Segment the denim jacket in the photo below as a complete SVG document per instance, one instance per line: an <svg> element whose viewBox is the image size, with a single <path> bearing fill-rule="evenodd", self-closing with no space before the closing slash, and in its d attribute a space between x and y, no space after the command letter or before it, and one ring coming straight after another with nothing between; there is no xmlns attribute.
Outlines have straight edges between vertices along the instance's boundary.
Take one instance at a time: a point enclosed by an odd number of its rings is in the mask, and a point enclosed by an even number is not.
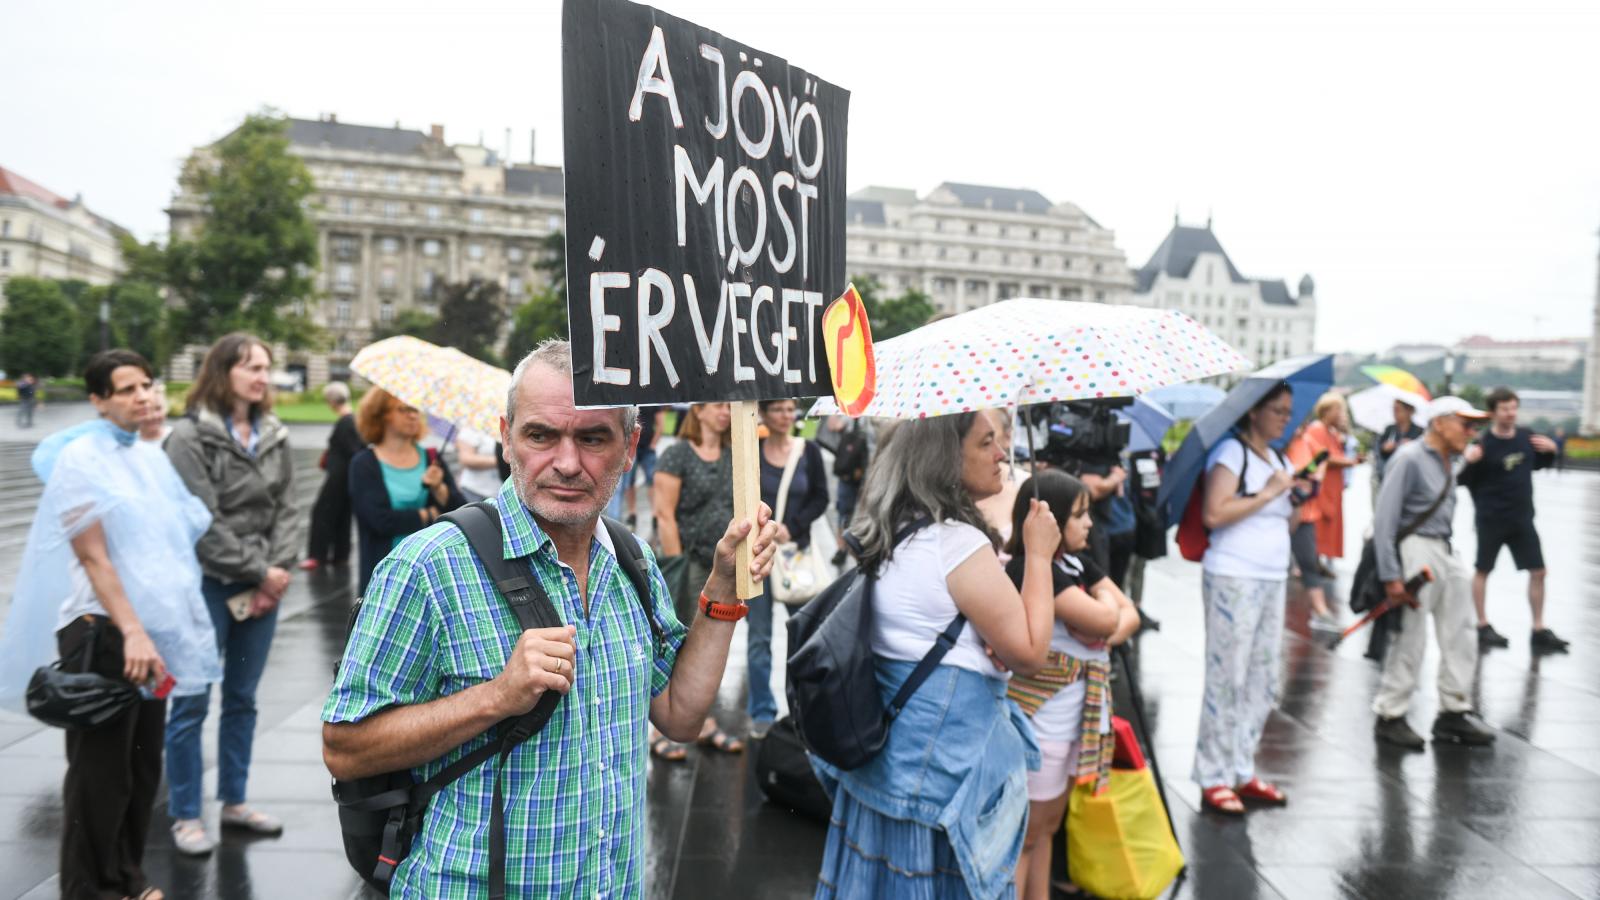
<svg viewBox="0 0 1600 900"><path fill-rule="evenodd" d="M865 766L842 772L813 757L813 764L831 795L842 787L852 798L883 815L946 831L969 891L976 897L995 897L1010 883L1021 847L1028 804L1026 770L1039 768L1039 751L1026 718L1006 696L1006 682L957 667L940 665L917 691L892 725L884 751ZM914 662L876 659L880 692L886 705L915 666Z"/></svg>

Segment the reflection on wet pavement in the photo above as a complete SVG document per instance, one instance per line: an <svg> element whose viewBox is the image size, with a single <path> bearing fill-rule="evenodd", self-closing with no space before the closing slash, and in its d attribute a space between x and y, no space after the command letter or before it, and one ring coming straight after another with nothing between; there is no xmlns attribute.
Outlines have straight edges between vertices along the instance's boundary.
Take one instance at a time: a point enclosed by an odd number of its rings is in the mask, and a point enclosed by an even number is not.
<svg viewBox="0 0 1600 900"><path fill-rule="evenodd" d="M1523 580L1504 559L1490 582L1490 616L1514 646L1482 658L1476 693L1484 718L1502 732L1491 751L1441 747L1410 755L1374 744L1368 707L1378 675L1359 634L1331 653L1307 628L1305 607L1291 596L1280 706L1266 728L1259 768L1288 791L1291 805L1228 821L1198 812L1198 790L1189 782L1202 672L1198 566L1171 557L1147 567L1145 604L1164 626L1144 639L1138 656L1149 721L1189 869L1169 897L1238 900L1288 898L1600 897L1600 615L1591 586L1600 574L1600 474L1568 472L1537 477L1540 528L1549 561L1549 618L1553 628L1573 641L1573 654L1539 659L1530 655ZM165 803L157 806L146 870L171 898L370 898L345 862L320 751L320 708L342 641L351 594L349 570L325 569L295 578L259 696L260 718L250 798L286 821L279 840L226 836L212 858L196 860L176 856L167 837ZM684 763L650 763L647 886L649 897L810 897L822 842L822 826L764 802L746 757L693 751ZM0 713L0 897L55 897L63 757L60 733ZM0 443L0 592L7 593L38 491L26 470L26 445ZM716 705L724 725L743 725L743 629ZM1354 546L1369 517L1362 471L1347 493L1347 546ZM1411 720L1424 733L1435 711L1432 648ZM299 493L307 499L317 487L316 450L301 449ZM1457 525L1457 551L1471 559L1471 505L1463 493ZM216 716L207 719L206 759L214 765ZM781 621L774 626L775 656L783 657Z"/></svg>

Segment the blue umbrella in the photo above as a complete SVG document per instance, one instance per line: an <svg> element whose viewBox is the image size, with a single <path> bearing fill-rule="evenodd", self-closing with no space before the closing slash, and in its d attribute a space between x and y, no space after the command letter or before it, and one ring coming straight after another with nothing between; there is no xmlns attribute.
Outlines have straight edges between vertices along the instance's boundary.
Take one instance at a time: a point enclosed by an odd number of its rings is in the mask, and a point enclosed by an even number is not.
<svg viewBox="0 0 1600 900"><path fill-rule="evenodd" d="M1129 443L1127 449L1129 453L1146 452L1157 448L1175 419L1173 415L1160 404L1150 399L1148 395L1140 395L1133 404L1116 410L1116 416L1132 424Z"/></svg>
<svg viewBox="0 0 1600 900"><path fill-rule="evenodd" d="M1166 386L1152 390L1145 395L1162 406L1176 419L1192 420L1199 418L1217 406L1227 396L1225 391L1213 385L1198 383L1180 383Z"/></svg>
<svg viewBox="0 0 1600 900"><path fill-rule="evenodd" d="M1332 386L1334 380L1332 355L1307 355L1280 361L1251 374L1231 390L1220 404L1198 419L1165 469L1158 499L1169 523L1179 522L1194 487L1204 470L1206 460L1214 446L1230 434L1238 420L1277 384L1287 382L1293 390L1293 406L1290 423L1284 434L1274 445L1281 449L1289 440L1296 425L1308 415L1316 400Z"/></svg>

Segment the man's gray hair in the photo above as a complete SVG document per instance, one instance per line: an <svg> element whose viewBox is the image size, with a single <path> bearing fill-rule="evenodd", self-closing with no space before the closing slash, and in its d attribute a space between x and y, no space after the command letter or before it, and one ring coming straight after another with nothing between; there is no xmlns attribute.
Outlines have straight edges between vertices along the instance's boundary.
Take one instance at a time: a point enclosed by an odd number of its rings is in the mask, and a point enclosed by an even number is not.
<svg viewBox="0 0 1600 900"><path fill-rule="evenodd" d="M538 364L554 370L570 380L572 376L572 363L570 342L562 339L550 338L539 343L535 348L522 358L513 371L508 392L505 417L508 424L514 423L514 416L520 387L527 370L531 365ZM637 426L638 409L634 406L619 407L622 413L621 424L624 437L630 436Z"/></svg>
<svg viewBox="0 0 1600 900"><path fill-rule="evenodd" d="M339 381L331 381L323 388L323 398L327 402L341 405L350 401L350 389L346 383Z"/></svg>

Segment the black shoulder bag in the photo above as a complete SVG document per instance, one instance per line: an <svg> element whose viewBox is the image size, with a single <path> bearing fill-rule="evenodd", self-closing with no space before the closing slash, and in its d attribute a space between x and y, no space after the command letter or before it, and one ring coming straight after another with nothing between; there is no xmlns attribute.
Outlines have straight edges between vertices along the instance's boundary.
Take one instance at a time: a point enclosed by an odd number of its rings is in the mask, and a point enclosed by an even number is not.
<svg viewBox="0 0 1600 900"><path fill-rule="evenodd" d="M332 783L347 860L368 884L386 895L399 863L407 856L431 798L449 784L496 756L489 838L489 896L494 900L505 899L505 837L502 769L511 751L545 727L563 695L547 691L530 712L495 725L498 736L423 782L414 783L409 769ZM524 630L562 625L561 617L534 576L526 558L504 559L499 510L492 503L479 501L442 516L461 530ZM638 596L658 649L664 640L661 628L653 613L649 585L637 539L620 522L604 518L620 564ZM352 631L362 603L358 599L349 620Z"/></svg>
<svg viewBox="0 0 1600 900"><path fill-rule="evenodd" d="M953 646L967 621L959 612L940 635L886 707L879 692L873 654L870 645L873 619L872 596L877 574L856 568L848 571L791 616L787 623L789 646L794 649L787 661L787 696L794 724L808 751L844 771L857 768L873 759L884 748L892 721ZM901 529L893 539L896 546L932 521L925 517ZM845 538L859 556L860 546L848 533Z"/></svg>

